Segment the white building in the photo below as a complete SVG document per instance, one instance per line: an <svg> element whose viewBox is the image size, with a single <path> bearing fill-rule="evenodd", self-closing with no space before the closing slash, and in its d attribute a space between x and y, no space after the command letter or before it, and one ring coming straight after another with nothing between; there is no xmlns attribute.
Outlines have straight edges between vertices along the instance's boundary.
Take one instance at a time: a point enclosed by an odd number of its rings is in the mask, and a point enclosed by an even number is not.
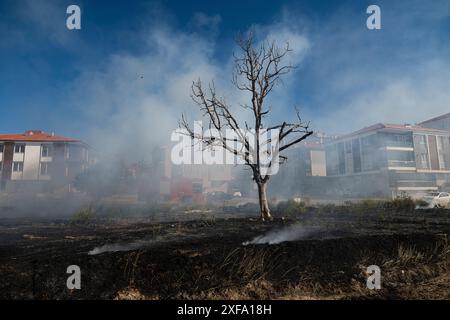
<svg viewBox="0 0 450 320"><path fill-rule="evenodd" d="M79 140L55 135L36 130L31 130L21 134L0 134L0 190L8 192L32 191L41 192L53 191L59 189L70 191L72 182L76 175L86 169L90 162L89 147L84 143Z"/></svg>

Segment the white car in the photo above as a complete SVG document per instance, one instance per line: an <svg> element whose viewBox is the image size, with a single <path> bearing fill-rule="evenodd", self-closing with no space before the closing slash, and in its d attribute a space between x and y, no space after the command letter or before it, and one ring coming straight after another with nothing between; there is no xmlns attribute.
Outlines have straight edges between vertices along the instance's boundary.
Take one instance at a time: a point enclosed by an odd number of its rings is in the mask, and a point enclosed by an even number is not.
<svg viewBox="0 0 450 320"><path fill-rule="evenodd" d="M443 207L450 207L450 194L446 192L433 192L423 197L423 200L429 204L429 207L435 208L438 207L442 208Z"/></svg>

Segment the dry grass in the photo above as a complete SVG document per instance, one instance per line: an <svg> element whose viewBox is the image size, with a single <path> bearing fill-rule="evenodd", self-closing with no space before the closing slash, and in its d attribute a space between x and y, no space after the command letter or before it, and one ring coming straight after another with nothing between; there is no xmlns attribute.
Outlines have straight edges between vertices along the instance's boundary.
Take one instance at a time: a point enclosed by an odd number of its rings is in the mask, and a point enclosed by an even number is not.
<svg viewBox="0 0 450 320"><path fill-rule="evenodd" d="M114 300L157 300L161 298L157 295L152 296L148 296L143 294L137 289L136 288L131 286L125 289L119 291L114 298Z"/></svg>
<svg viewBox="0 0 450 320"><path fill-rule="evenodd" d="M219 288L212 288L194 293L181 293L177 298L188 299L291 299L297 300L336 299L369 299L373 298L414 299L450 299L450 277L447 267L449 258L450 246L442 243L429 251L424 252L409 246L399 245L393 256L384 257L380 266L382 274L382 290L371 290L366 287L366 267L371 264L371 256L362 256L353 268L361 271L355 274L347 284L343 286L333 283L330 277L330 283L317 281L306 272L300 274L297 281L293 282L286 281L276 282L270 279L270 275L276 272L278 260L276 255L268 253L261 249L251 250L236 249L227 255L219 269L226 270L231 274L235 274L240 281L230 278L226 279Z"/></svg>
<svg viewBox="0 0 450 320"><path fill-rule="evenodd" d="M447 224L439 228L437 232L402 234L374 234L322 239L312 239L281 243L276 245L241 245L246 241L269 231L266 224L245 220L218 220L213 227L206 227L201 220L189 222L169 223L148 226L143 224L129 226L115 225L73 226L66 231L50 225L42 229L33 228L11 229L10 233L3 232L2 241L16 244L2 247L4 258L0 264L0 296L5 299L196 299L424 299L448 299L450 294L450 282L448 266L450 251L446 236ZM126 252L111 252L92 256L85 254L94 247L126 239L131 242L148 237L164 239L167 235L168 242L161 240L158 245ZM82 291L69 292L65 291L67 261L82 266L84 286ZM381 269L381 290L369 290L366 286L366 270L368 265L378 265ZM49 237L41 241L31 241L21 237L25 234ZM201 232L208 236L195 238ZM382 220L375 227L384 227ZM34 274L36 286L31 285ZM280 221L278 227L283 227L285 222ZM195 235L190 238L177 235Z"/></svg>
<svg viewBox="0 0 450 320"><path fill-rule="evenodd" d="M269 251L262 248L247 248L238 248L230 252L225 258L219 267L219 271L225 271L234 277L241 279L244 281L253 281L262 279L272 272L273 272L277 264L277 257L275 256Z"/></svg>
<svg viewBox="0 0 450 320"><path fill-rule="evenodd" d="M425 251L419 250L413 246L407 246L399 245L395 254L391 257L386 257L380 265L381 273L381 290L368 291L363 280L367 276L365 272L366 266L370 265L370 256L363 257L358 265L360 272L358 279L361 281L353 281L352 286L352 295L356 297L366 297L404 299L446 299L450 298L450 277L448 267L448 263L450 259L450 247L445 240L435 245L435 247Z"/></svg>

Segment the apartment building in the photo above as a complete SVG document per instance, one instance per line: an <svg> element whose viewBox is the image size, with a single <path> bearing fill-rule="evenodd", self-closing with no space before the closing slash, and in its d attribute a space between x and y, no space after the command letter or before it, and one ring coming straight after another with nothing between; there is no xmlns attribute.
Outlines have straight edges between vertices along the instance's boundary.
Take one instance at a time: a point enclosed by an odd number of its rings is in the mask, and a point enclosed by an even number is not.
<svg viewBox="0 0 450 320"><path fill-rule="evenodd" d="M277 196L289 197L298 196L313 196L320 195L323 191L323 186L326 185L327 174L326 169L326 155L324 145L325 142L331 139L321 133L313 135L305 141L287 150L282 154L288 158L279 168L279 172L270 179L269 188L270 195Z"/></svg>
<svg viewBox="0 0 450 320"><path fill-rule="evenodd" d="M442 115L422 122L417 125L419 125L423 127L446 130L450 131L450 112L446 114Z"/></svg>
<svg viewBox="0 0 450 320"><path fill-rule="evenodd" d="M171 158L171 148L168 146L155 148L152 155L152 163L146 171L139 174L139 191L140 197L144 200L160 202L161 201L182 201L200 203L205 201L205 195L215 192L220 192L229 193L231 190L231 184L233 180L232 165L201 165L189 164L173 165Z"/></svg>
<svg viewBox="0 0 450 320"><path fill-rule="evenodd" d="M418 195L431 191L450 187L450 130L426 127L419 125L407 125L385 124L380 123L372 126L338 138L326 144L326 171L329 178L327 190L332 193L338 193L343 196L398 196L403 194Z"/></svg>
<svg viewBox="0 0 450 320"><path fill-rule="evenodd" d="M49 192L57 190L61 190L70 191L72 182L76 175L87 168L90 161L89 148L86 144L76 139L68 138L51 134L38 130L30 130L20 134L0 134L0 191L7 192Z"/></svg>

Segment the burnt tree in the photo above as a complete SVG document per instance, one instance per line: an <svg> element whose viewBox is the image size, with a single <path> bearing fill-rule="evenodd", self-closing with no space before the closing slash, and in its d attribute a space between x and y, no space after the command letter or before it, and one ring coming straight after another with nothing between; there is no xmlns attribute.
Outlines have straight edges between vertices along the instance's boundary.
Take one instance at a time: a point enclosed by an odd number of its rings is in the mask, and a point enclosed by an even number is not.
<svg viewBox="0 0 450 320"><path fill-rule="evenodd" d="M298 111L295 121L287 121L274 125L265 125L271 109L265 106L265 100L279 82L282 76L287 74L295 67L288 64L283 64L283 60L291 50L288 43L282 49L273 42L260 45L255 44L252 34L237 40L240 51L239 55L234 55L235 61L233 76L233 83L238 90L249 92L252 102L240 106L251 112L252 125L249 125L247 121L239 121L238 116L232 112L225 99L217 95L214 83L210 84L206 90L200 80L193 82L192 87L192 98L209 123L209 128L214 130L219 134L211 135L198 134L192 129L183 114L179 127L187 134L207 148L220 147L240 158L244 164L252 170L254 180L257 185L261 215L262 220L272 220L267 197L267 186L270 176L267 172L276 162L277 166L288 158L281 153L285 150L304 140L313 133L309 128L309 123L303 123ZM275 138L262 139L263 133L275 130L277 136ZM272 160L262 165L261 156L268 153ZM234 137L230 138L223 133L230 128L234 133ZM276 144L267 150L267 144Z"/></svg>

